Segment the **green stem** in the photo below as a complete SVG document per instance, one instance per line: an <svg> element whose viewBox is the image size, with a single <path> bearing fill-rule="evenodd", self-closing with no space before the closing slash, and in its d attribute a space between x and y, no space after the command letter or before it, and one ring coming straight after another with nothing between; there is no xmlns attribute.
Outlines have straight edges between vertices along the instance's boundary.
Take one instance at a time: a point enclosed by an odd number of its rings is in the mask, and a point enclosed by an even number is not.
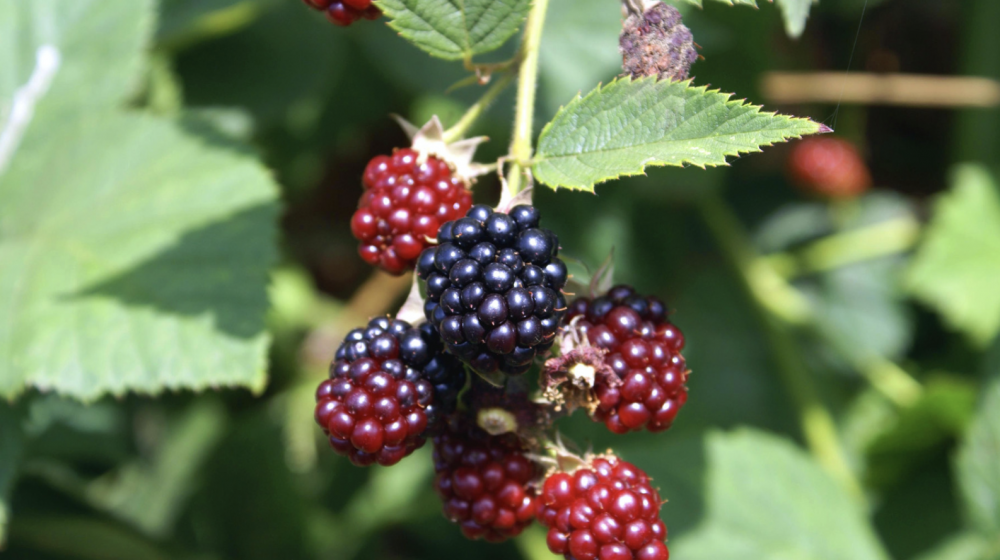
<svg viewBox="0 0 1000 560"><path fill-rule="evenodd" d="M471 106L455 125L448 129L444 134L444 141L447 143L452 143L464 137L465 135L478 119L513 80L513 74L509 73L504 73L483 95L476 103Z"/></svg>
<svg viewBox="0 0 1000 560"><path fill-rule="evenodd" d="M919 237L920 223L910 216L906 216L855 229L834 234L817 241L794 253L777 253L761 257L785 279L790 279L798 276L831 270L845 266L882 257L898 254L912 249Z"/></svg>
<svg viewBox="0 0 1000 560"><path fill-rule="evenodd" d="M535 0L528 17L521 49L521 61L519 73L515 119L510 152L512 163L507 179L507 188L511 196L520 191L524 172L529 165L532 155L533 120L538 76L539 51L549 0Z"/></svg>
<svg viewBox="0 0 1000 560"><path fill-rule="evenodd" d="M718 196L713 195L705 198L700 207L704 221L727 259L743 281L744 287L755 308L779 370L799 412L802 433L809 448L820 464L859 500L863 496L861 488L850 467L838 436L832 415L823 403L799 352L788 326L780 321L774 306L761 299L768 293L760 286L761 268L755 265L755 253L738 219Z"/></svg>

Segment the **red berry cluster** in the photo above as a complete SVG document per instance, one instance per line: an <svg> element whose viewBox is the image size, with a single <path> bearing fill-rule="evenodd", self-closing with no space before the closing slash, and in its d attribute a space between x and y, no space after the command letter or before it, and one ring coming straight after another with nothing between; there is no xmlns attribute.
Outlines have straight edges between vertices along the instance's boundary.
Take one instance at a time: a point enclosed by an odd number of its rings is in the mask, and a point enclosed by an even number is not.
<svg viewBox="0 0 1000 560"><path fill-rule="evenodd" d="M655 297L641 297L630 287L621 285L613 288L606 295L593 299L581 298L571 304L567 320L584 335L592 346L605 350L604 363L612 369L620 383L611 384L604 378L598 378L593 388L599 404L593 414L594 418L605 423L609 430L618 434L645 428L652 432L662 431L670 427L679 410L687 400L686 382L688 373L685 361L680 352L684 346L684 339L679 329L667 320L665 305Z"/></svg>
<svg viewBox="0 0 1000 560"><path fill-rule="evenodd" d="M316 394L315 420L328 435L332 447L357 465L366 466L375 463L392 466L424 444L425 432L441 404L435 405L435 386L431 378L454 377L460 382L461 369L452 358L437 351L440 346L435 332L427 329L415 329L405 322L383 318L372 319L367 328L352 330L341 345L330 368L330 377L319 385Z"/></svg>
<svg viewBox="0 0 1000 560"><path fill-rule="evenodd" d="M547 542L551 551L574 560L668 560L669 554L665 541L667 534L666 525L658 518L662 502L656 489L650 487L650 479L642 470L614 456L600 456L593 459L572 473L558 472L551 475L543 482L538 514L539 522L549 528Z"/></svg>
<svg viewBox="0 0 1000 560"><path fill-rule="evenodd" d="M472 427L464 429L452 429L434 439L435 489L443 501L443 510L446 517L459 525L464 535L470 539L482 538L490 542L499 542L518 535L533 521L536 509L536 491L530 484L540 474L537 465L527 458L524 447L514 434L491 436L480 429Z"/></svg>
<svg viewBox="0 0 1000 560"><path fill-rule="evenodd" d="M333 23L340 26L348 26L360 19L375 20L382 16L382 12L372 4L372 0L304 0L308 6L325 12L328 19Z"/></svg>
<svg viewBox="0 0 1000 560"><path fill-rule="evenodd" d="M871 185L872 180L867 166L855 146L848 141L835 137L812 137L800 141L793 147L788 160L788 172L794 184L808 192L832 198L852 198L866 191Z"/></svg>
<svg viewBox="0 0 1000 560"><path fill-rule="evenodd" d="M392 156L378 156L372 159L365 170L363 181L365 189L351 223L352 232L360 242L359 253L366 262L397 275L414 268L416 260L437 234L440 224L462 217L472 205L472 196L465 183L455 175L446 162L433 156L428 157L423 162L415 150L407 148L396 150Z"/></svg>

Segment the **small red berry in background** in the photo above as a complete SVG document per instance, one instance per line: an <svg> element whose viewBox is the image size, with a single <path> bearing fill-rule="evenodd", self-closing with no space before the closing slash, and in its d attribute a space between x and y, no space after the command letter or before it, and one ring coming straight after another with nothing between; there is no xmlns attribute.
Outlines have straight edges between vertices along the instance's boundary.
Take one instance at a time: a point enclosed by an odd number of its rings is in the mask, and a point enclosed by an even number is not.
<svg viewBox="0 0 1000 560"><path fill-rule="evenodd" d="M669 560L669 552L665 542L668 531L659 516L662 503L658 491L651 486L649 476L637 467L612 455L593 457L583 466L570 473L557 471L547 477L542 486L537 516L540 523L548 528L547 545L552 552L573 560Z"/></svg>
<svg viewBox="0 0 1000 560"><path fill-rule="evenodd" d="M526 451L515 434L492 436L477 427L453 428L434 438L435 488L442 500L444 516L458 525L468 539L483 539L489 542L500 542L518 535L534 520L537 502L536 490L529 484L540 475L540 469L525 455Z"/></svg>
<svg viewBox="0 0 1000 560"><path fill-rule="evenodd" d="M372 4L371 0L304 0L307 5L317 10L324 11L328 19L333 23L340 26L348 26L360 19L376 20L382 15L380 10Z"/></svg>
<svg viewBox="0 0 1000 560"><path fill-rule="evenodd" d="M454 175L448 164L434 156L429 156L422 164L415 149L398 149L392 156L377 156L370 161L364 173L363 182L365 189L351 223L352 233L360 241L359 253L366 262L397 275L414 268L417 259L423 250L430 245L428 239L435 239L440 225L463 216L472 204L472 196L465 183Z"/></svg>
<svg viewBox="0 0 1000 560"><path fill-rule="evenodd" d="M856 197L870 188L872 182L869 170L855 146L849 142L840 138L827 136L807 138L795 144L788 159L788 172L792 182L805 191L831 198L849 198Z"/></svg>

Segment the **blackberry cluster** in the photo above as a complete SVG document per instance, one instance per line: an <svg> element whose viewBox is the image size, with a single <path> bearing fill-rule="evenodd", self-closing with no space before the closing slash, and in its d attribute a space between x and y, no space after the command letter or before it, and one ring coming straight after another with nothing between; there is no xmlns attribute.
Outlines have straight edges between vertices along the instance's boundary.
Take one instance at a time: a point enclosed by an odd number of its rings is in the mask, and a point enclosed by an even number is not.
<svg viewBox="0 0 1000 560"><path fill-rule="evenodd" d="M481 373L503 372L514 376L528 372L535 357L550 348L566 308L565 297L560 293L568 278L566 265L558 257L558 239L552 231L539 228L540 214L536 208L526 205L515 206L508 214L493 211L485 205L475 205L463 218L443 224L438 232L439 246L424 250L417 263L417 274L427 285L426 318L439 329L447 349Z"/></svg>
<svg viewBox="0 0 1000 560"><path fill-rule="evenodd" d="M575 300L570 307L567 320L586 336L590 344L607 352L603 359L622 383L613 385L599 378L593 389L599 403L593 415L596 420L604 422L611 432L621 434L645 428L652 432L662 431L670 427L679 410L687 400L686 380L689 372L680 353L684 346L684 337L678 328L668 321L665 305L656 297L641 297L629 286L620 285L613 288L605 295L592 300L585 298Z"/></svg>
<svg viewBox="0 0 1000 560"><path fill-rule="evenodd" d="M351 222L353 235L360 241L359 254L366 262L397 275L413 268L417 258L435 237L441 224L462 217L472 204L471 194L462 180L455 176L447 163L433 156L421 162L417 151L408 148L396 150L392 156L378 155L369 162L363 176L364 192Z"/></svg>
<svg viewBox="0 0 1000 560"><path fill-rule="evenodd" d="M373 5L371 0L304 0L307 5L317 10L324 11L328 19L336 25L347 26L360 19L376 20L383 14L377 7Z"/></svg>
<svg viewBox="0 0 1000 560"><path fill-rule="evenodd" d="M435 488L442 500L444 515L451 521L458 524L466 537L473 540L482 538L490 542L500 542L518 535L533 521L536 508L536 491L529 484L541 474L536 464L527 458L524 448L515 435L490 436L476 427L452 428L434 438Z"/></svg>
<svg viewBox="0 0 1000 560"><path fill-rule="evenodd" d="M337 350L328 379L319 384L316 395L315 419L328 435L331 446L340 454L348 456L355 465L364 466L374 464L393 465L424 444L427 427L440 421L455 408L458 393L465 381L464 369L454 358L442 352L438 335L428 323L416 329L405 322L382 317L374 319L364 328L352 330Z"/></svg>
<svg viewBox="0 0 1000 560"><path fill-rule="evenodd" d="M665 544L667 529L659 517L662 501L656 489L650 487L650 479L642 470L614 456L610 455L593 458L572 473L558 472L550 475L543 483L537 515L540 523L548 528L547 543L550 550L570 560L669 560L669 552Z"/></svg>

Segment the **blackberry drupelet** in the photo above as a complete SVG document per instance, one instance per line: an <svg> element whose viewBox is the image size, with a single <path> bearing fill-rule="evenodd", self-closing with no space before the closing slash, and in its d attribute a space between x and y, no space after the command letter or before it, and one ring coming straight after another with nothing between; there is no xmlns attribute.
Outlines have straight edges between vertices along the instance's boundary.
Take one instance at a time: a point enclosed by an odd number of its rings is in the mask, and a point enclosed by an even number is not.
<svg viewBox="0 0 1000 560"><path fill-rule="evenodd" d="M561 291L567 280L567 267L558 257L558 239L553 232L539 227L540 215L535 207L524 205L516 206L507 214L493 211L485 205L475 205L463 218L443 224L437 234L440 245L424 250L417 263L417 275L426 282L427 292L425 315L438 329L448 351L483 373L500 371L514 376L527 372L536 356L550 348L566 308L566 303Z"/></svg>
<svg viewBox="0 0 1000 560"><path fill-rule="evenodd" d="M396 463L424 444L428 427L439 422L454 410L458 393L465 381L464 368L453 357L442 352L440 341L432 326L426 324L416 329L403 321L381 317L372 320L367 327L352 330L338 349L330 369L330 377L322 382L317 389L316 421L329 436L331 445L337 453L348 456L359 467L377 463L388 466Z"/></svg>

